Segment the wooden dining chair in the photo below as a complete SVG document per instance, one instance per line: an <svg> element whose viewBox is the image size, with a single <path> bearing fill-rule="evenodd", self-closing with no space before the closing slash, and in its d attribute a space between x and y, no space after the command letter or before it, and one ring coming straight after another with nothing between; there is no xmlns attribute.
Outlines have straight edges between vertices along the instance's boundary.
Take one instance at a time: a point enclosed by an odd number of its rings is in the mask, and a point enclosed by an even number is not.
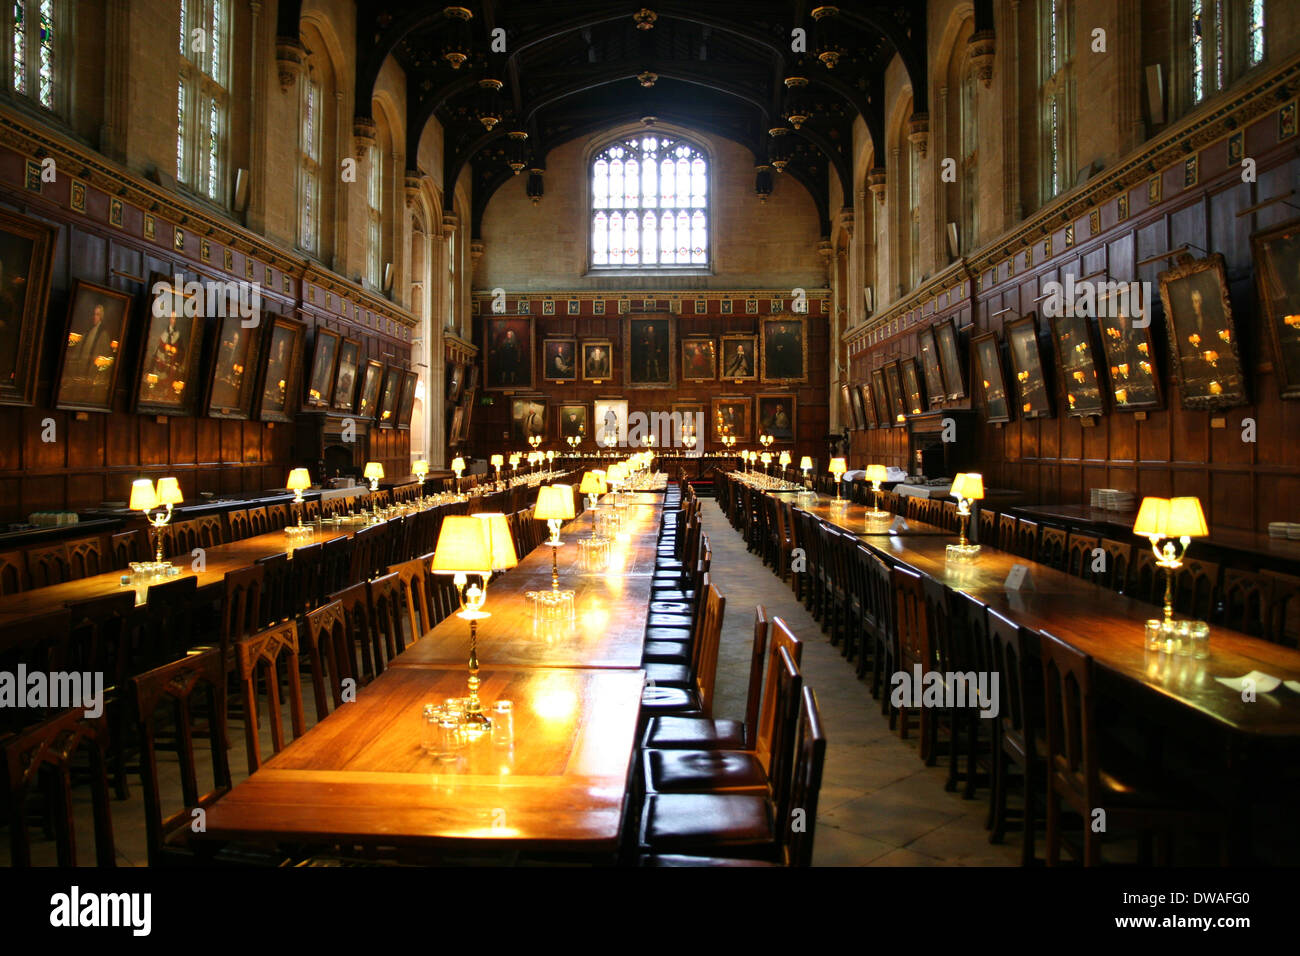
<svg viewBox="0 0 1300 956"><path fill-rule="evenodd" d="M1014 552L1020 556L1032 560L1036 560L1039 553L1038 543L1039 527L1038 523L1028 519L1020 518L1017 523Z"/></svg>
<svg viewBox="0 0 1300 956"><path fill-rule="evenodd" d="M309 499L304 502L305 520L307 522L313 521L322 515L322 502L318 499Z"/></svg>
<svg viewBox="0 0 1300 956"><path fill-rule="evenodd" d="M127 755L130 745L126 680L143 668L137 653L139 620L134 593L127 590L67 604L69 637L64 665L67 670L103 674L103 707L107 720L115 794L121 800L128 799Z"/></svg>
<svg viewBox="0 0 1300 956"><path fill-rule="evenodd" d="M138 661L141 668L153 668L183 655L199 641L194 627L197 592L197 577L186 576L149 586L140 628Z"/></svg>
<svg viewBox="0 0 1300 956"><path fill-rule="evenodd" d="M764 688L763 683L764 666L767 656L770 623L763 605L756 606L751 659L744 721L706 717L661 716L651 719L642 740L642 748L673 749L743 749L755 747ZM801 647L798 639L790 635L794 652L792 656L797 662Z"/></svg>
<svg viewBox="0 0 1300 956"><path fill-rule="evenodd" d="M1082 858L1085 867L1100 866L1103 840L1117 832L1136 830L1141 834L1158 833L1162 850L1161 866L1171 863L1170 846L1173 837L1195 831L1217 836L1221 863L1227 864L1229 828L1225 813L1212 808L1212 802L1183 782L1171 785L1166 771L1156 771L1138 760L1122 758L1116 748L1106 748L1097 718L1093 658L1048 633L1040 634L1043 681L1046 778L1046 865L1059 866L1063 841L1062 801L1081 818ZM1094 826L1098 809L1105 811L1105 827Z"/></svg>
<svg viewBox="0 0 1300 956"><path fill-rule="evenodd" d="M1266 569L1260 572L1269 582L1268 602L1264 637L1272 642L1293 647L1300 643L1296 638L1300 633L1300 593L1300 577Z"/></svg>
<svg viewBox="0 0 1300 956"><path fill-rule="evenodd" d="M375 639L382 648L387 667L405 648L407 643L401 623L404 602L398 574L391 572L374 578L368 582L368 588Z"/></svg>
<svg viewBox="0 0 1300 956"><path fill-rule="evenodd" d="M348 572L348 582L355 583L367 581L372 575L376 566L380 544L379 540L383 532L383 526L373 525L358 529L352 538L351 559Z"/></svg>
<svg viewBox="0 0 1300 956"><path fill-rule="evenodd" d="M311 677L317 721L323 720L333 710L345 703L345 696L355 692L356 684L354 657L346 614L340 601L332 601L306 614L306 628L299 631L300 655L304 657Z"/></svg>
<svg viewBox="0 0 1300 956"><path fill-rule="evenodd" d="M21 550L0 553L0 596L19 593L28 589L28 578L25 557Z"/></svg>
<svg viewBox="0 0 1300 956"><path fill-rule="evenodd" d="M703 594L705 594L703 616L696 634L687 676L689 686L666 686L650 680L642 698L641 732L651 717L671 714L711 717L725 600L719 591L708 581L707 574L701 584ZM646 667L648 676L651 669Z"/></svg>
<svg viewBox="0 0 1300 956"><path fill-rule="evenodd" d="M227 540L232 542L244 539L250 536L250 527L247 509L237 509L226 512L225 516L228 530Z"/></svg>
<svg viewBox="0 0 1300 956"><path fill-rule="evenodd" d="M1085 580L1091 580L1093 576L1094 551L1100 547L1100 537L1072 532L1068 535L1065 548L1064 563L1062 568L1066 573Z"/></svg>
<svg viewBox="0 0 1300 956"><path fill-rule="evenodd" d="M1099 546L1105 554L1104 570L1100 572L1092 572L1091 577L1093 581L1118 593L1125 593L1129 586L1129 579L1133 563L1133 544L1102 537L1099 542Z"/></svg>
<svg viewBox="0 0 1300 956"><path fill-rule="evenodd" d="M268 533L271 529L269 517L264 506L248 509L249 536L253 537Z"/></svg>
<svg viewBox="0 0 1300 956"><path fill-rule="evenodd" d="M29 815L33 793L42 795L42 816L52 826L58 867L77 867L76 832L76 804L73 787L74 777L86 773L78 755L87 753L94 834L96 866L103 868L116 867L116 858L107 772L108 724L105 714L89 718L79 706L59 713L14 735L0 740L0 761L4 766L7 792L4 804L7 809L11 866L26 868L33 865Z"/></svg>
<svg viewBox="0 0 1300 956"><path fill-rule="evenodd" d="M747 792L769 796L779 803L785 797L780 788L788 786L789 760L793 747L799 712L799 697L802 681L797 668L787 669L779 664L790 659L778 652L774 668L776 685L772 713L763 715L759 738L752 750L704 749L647 749L642 752L642 778L645 794Z"/></svg>
<svg viewBox="0 0 1300 956"><path fill-rule="evenodd" d="M433 556L431 553L389 567L389 572L396 574L403 605L406 632L412 642L418 640L436 625L430 601L429 563Z"/></svg>
<svg viewBox="0 0 1300 956"><path fill-rule="evenodd" d="M997 534L999 514L991 509L980 508L978 514L978 542L995 547L999 544Z"/></svg>
<svg viewBox="0 0 1300 956"><path fill-rule="evenodd" d="M802 689L800 715L796 739L792 782L787 815L783 823L784 833L785 865L795 867L808 867L812 865L816 817L824 768L827 740L815 695L811 687L805 684Z"/></svg>
<svg viewBox="0 0 1300 956"><path fill-rule="evenodd" d="M1065 570L1067 546L1067 532L1063 529L1048 526L1044 526L1041 530L1037 555L1025 555L1036 560L1040 563L1058 570Z"/></svg>
<svg viewBox="0 0 1300 956"><path fill-rule="evenodd" d="M354 583L350 577L352 552L354 547L352 539L344 535L323 542L320 573L325 595L341 589Z"/></svg>
<svg viewBox="0 0 1300 956"><path fill-rule="evenodd" d="M382 642L377 633L367 583L361 582L329 595L331 602L341 605L346 624L351 658L350 670L359 687L367 684L385 670Z"/></svg>
<svg viewBox="0 0 1300 956"><path fill-rule="evenodd" d="M1176 611L1207 622L1216 616L1219 602L1221 567L1218 563L1194 558L1184 558L1181 566L1175 574L1174 582L1174 606Z"/></svg>
<svg viewBox="0 0 1300 956"><path fill-rule="evenodd" d="M202 848L190 840L196 810L207 810L233 787L227 756L226 733L226 669L219 650L214 649L197 654L189 655L132 678L130 684L141 743L141 774L145 805L148 860L150 866L192 862L203 855ZM165 713L170 718L167 725L170 742L165 746L179 760L181 808L165 815L159 759L159 717ZM199 793L198 760L195 741L206 736L210 753L212 789Z"/></svg>
<svg viewBox="0 0 1300 956"><path fill-rule="evenodd" d="M223 579L224 598L222 604L222 618L220 636L220 645L224 659L230 667L234 662L232 646L239 638L261 631L263 624L261 605L265 579L265 571L262 565L255 564L249 567L226 572Z"/></svg>
<svg viewBox="0 0 1300 956"><path fill-rule="evenodd" d="M206 549L215 547L225 543L225 534L222 516L217 514L203 516L195 519L197 535L196 545Z"/></svg>
<svg viewBox="0 0 1300 956"><path fill-rule="evenodd" d="M195 549L200 547L199 521L195 519L174 522L166 527L168 542L165 552L171 558L189 559Z"/></svg>
<svg viewBox="0 0 1300 956"><path fill-rule="evenodd" d="M722 850L728 855L759 858L775 862L780 860L780 838L790 807L789 800L792 780L793 734L789 740L775 740L772 753L771 794L747 792L713 793L680 792L647 794L643 804L638 834L638 846L642 853L712 853ZM784 651L779 654L779 679L785 687L802 689L802 676Z"/></svg>
<svg viewBox="0 0 1300 956"><path fill-rule="evenodd" d="M260 599L261 626L271 626L293 618L293 583L291 563L287 553L280 552L255 559L255 564L261 567L263 572L263 584Z"/></svg>
<svg viewBox="0 0 1300 956"><path fill-rule="evenodd" d="M66 545L67 557L69 568L69 581L97 575L109 569L103 547L103 540L100 535L68 541Z"/></svg>
<svg viewBox="0 0 1300 956"><path fill-rule="evenodd" d="M270 530L281 530L290 523L288 507L288 503L279 503L266 506L267 513Z"/></svg>
<svg viewBox="0 0 1300 956"><path fill-rule="evenodd" d="M959 711L964 741L959 746L966 759L964 768L950 765L947 789L954 790L961 784L964 799L973 799L981 785L988 786L992 778L992 748L997 723L985 715L994 702L990 687L986 687L987 697L982 695L977 684L975 688L967 686L967 708ZM961 590L950 590L948 597L948 616L954 660L953 669L965 675L990 675L995 671L988 631L987 606L973 595Z"/></svg>
<svg viewBox="0 0 1300 956"><path fill-rule="evenodd" d="M895 598L895 613L898 653L898 672L906 676L908 683L914 681L914 668L919 667L923 674L929 670L930 652L924 588L921 574L897 565L891 571L891 585ZM906 739L909 735L910 717L914 707L896 692L901 687L893 687L890 692L893 708L897 715L897 727L900 739ZM925 762L930 761L929 741L933 733L931 725L933 715L930 708L920 707L920 757ZM913 687L913 695L919 700L921 688Z"/></svg>
<svg viewBox="0 0 1300 956"><path fill-rule="evenodd" d="M1013 515L1008 513L1001 513L998 519L998 534L996 545L998 549L1011 553L1015 553L1018 524L1017 518Z"/></svg>
<svg viewBox="0 0 1300 956"><path fill-rule="evenodd" d="M887 715L891 713L890 694L884 685L888 683L890 675L894 672L897 659L896 604L891 573L891 565L873 551L868 561L868 586L871 590L870 601L876 611L876 629L873 640L870 689L873 697L881 700L881 713ZM895 726L896 716L891 721L891 730Z"/></svg>
<svg viewBox="0 0 1300 956"><path fill-rule="evenodd" d="M69 581L70 571L65 543L61 542L57 544L27 548L26 555L28 578L31 588L40 588Z"/></svg>
<svg viewBox="0 0 1300 956"><path fill-rule="evenodd" d="M144 529L134 529L110 535L109 539L111 570L126 570L131 563L143 561L151 557L147 534Z"/></svg>
<svg viewBox="0 0 1300 956"><path fill-rule="evenodd" d="M993 672L999 674L996 740L994 744L994 772L990 842L1000 843L1004 836L1009 814L1007 803L1012 763L1021 771L1023 796L1022 825L1022 865L1029 865L1034 860L1037 807L1043 776L1040 743L1042 739L1042 699L1041 670L1031 665L1038 634L989 608L987 615Z"/></svg>
<svg viewBox="0 0 1300 956"><path fill-rule="evenodd" d="M305 733L305 724L299 667L298 630L295 622L290 621L240 637L235 641L236 669L242 694L249 775L260 769L263 761L260 736L262 703L258 692L259 686L265 694L267 721L271 736L271 755L277 754L285 748L284 719L287 708L293 740ZM281 696L282 676L287 690L287 699Z"/></svg>
<svg viewBox="0 0 1300 956"><path fill-rule="evenodd" d="M1232 629L1257 637L1263 636L1267 626L1270 580L1258 572L1228 567L1223 569L1220 600L1216 621Z"/></svg>

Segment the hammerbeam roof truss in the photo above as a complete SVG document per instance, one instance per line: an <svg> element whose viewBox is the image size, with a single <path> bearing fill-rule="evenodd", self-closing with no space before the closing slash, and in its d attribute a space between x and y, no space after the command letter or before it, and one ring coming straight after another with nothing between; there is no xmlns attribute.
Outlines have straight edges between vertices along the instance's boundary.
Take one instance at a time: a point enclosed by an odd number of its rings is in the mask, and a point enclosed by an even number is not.
<svg viewBox="0 0 1300 956"><path fill-rule="evenodd" d="M407 158L413 166L424 127L436 116L444 129L443 183L454 183L468 165L475 181L472 234L478 236L482 214L493 193L513 178L508 159L526 162L526 170L544 170L549 151L568 141L648 117L733 140L750 149L756 165L769 163L773 142L769 129L787 124L790 91L785 78L806 77L798 100L808 118L789 132L785 174L804 184L816 201L824 232L829 233L828 183L837 177L845 197L852 197L852 125L860 115L876 147L877 165L884 165L883 72L897 54L908 74L916 104L926 104L925 3L848 0L830 8L801 0L653 2L466 0L451 4L377 1L357 5L356 120L365 125L380 69L391 54L407 74ZM500 118L490 129L479 119L486 102ZM829 48L838 54L831 69L817 55ZM501 81L496 96L484 92L484 79ZM529 134L522 147L508 135L519 130ZM447 52L461 52L465 58L454 68ZM803 49L796 49L798 28L804 31Z"/></svg>

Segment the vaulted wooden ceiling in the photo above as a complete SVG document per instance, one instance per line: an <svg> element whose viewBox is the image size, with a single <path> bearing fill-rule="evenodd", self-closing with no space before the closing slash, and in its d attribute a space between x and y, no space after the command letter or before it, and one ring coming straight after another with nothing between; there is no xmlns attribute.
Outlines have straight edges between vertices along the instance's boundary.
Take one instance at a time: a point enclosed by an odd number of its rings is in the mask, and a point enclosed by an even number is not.
<svg viewBox="0 0 1300 956"><path fill-rule="evenodd" d="M657 2L466 0L458 5L379 1L358 3L356 97L358 115L369 109L380 68L391 54L408 75L407 158L412 165L424 126L435 115L445 129L444 183L453 183L467 164L474 171L473 234L477 236L484 208L495 191L514 177L508 159L544 171L548 152L568 140L649 117L729 138L751 149L757 165L787 158L785 174L805 184L817 204L824 232L829 233L828 181L838 176L846 197L852 197L852 122L861 114L875 143L884 143L883 75L895 55L900 55L918 104L926 104L925 4L887 0L849 0L834 6L788 0ZM795 130L786 119L792 105L808 117ZM785 80L792 76L808 80L794 95ZM768 130L783 125L791 130L778 144ZM488 128L479 118L485 112L500 119ZM484 80L500 81L500 92L485 89ZM804 30L805 44L798 45L796 29Z"/></svg>

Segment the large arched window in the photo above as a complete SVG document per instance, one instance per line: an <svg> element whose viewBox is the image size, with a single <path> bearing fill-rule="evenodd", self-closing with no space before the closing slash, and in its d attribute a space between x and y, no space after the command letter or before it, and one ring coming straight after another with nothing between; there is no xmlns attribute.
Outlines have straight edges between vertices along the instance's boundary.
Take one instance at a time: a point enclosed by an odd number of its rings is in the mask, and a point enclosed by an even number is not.
<svg viewBox="0 0 1300 956"><path fill-rule="evenodd" d="M3 10L5 32L10 44L9 88L12 93L27 97L31 102L56 113L62 111L62 77L67 74L67 63L63 45L67 22L61 3L56 0L16 0Z"/></svg>
<svg viewBox="0 0 1300 956"><path fill-rule="evenodd" d="M309 71L301 80L301 125L299 141L299 244L305 251L320 256L320 228L322 216L322 198L323 104L321 83Z"/></svg>
<svg viewBox="0 0 1300 956"><path fill-rule="evenodd" d="M591 161L591 265L592 269L655 270L707 267L709 260L709 172L707 155L700 147L673 135L643 134L621 139L596 152Z"/></svg>
<svg viewBox="0 0 1300 956"><path fill-rule="evenodd" d="M1068 0L1040 0L1040 79L1039 115L1041 142L1041 177L1043 202L1049 201L1072 185L1073 129L1074 94L1072 71L1071 12Z"/></svg>
<svg viewBox="0 0 1300 956"><path fill-rule="evenodd" d="M225 202L225 173L230 60L230 13L228 0L183 0L179 10L179 72L177 106L177 179L209 200Z"/></svg>
<svg viewBox="0 0 1300 956"><path fill-rule="evenodd" d="M1225 0L1188 0L1185 23L1187 46L1187 94L1190 105L1194 106L1224 89L1241 74L1263 62L1265 51L1265 5L1263 0L1252 0L1239 4L1230 4Z"/></svg>

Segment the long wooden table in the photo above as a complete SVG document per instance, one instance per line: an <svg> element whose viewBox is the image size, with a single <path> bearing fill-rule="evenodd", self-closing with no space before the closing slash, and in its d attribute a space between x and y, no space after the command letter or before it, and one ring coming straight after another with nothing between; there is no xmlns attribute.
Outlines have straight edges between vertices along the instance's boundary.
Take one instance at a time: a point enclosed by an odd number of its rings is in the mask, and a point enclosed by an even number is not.
<svg viewBox="0 0 1300 956"><path fill-rule="evenodd" d="M421 750L422 704L464 694L465 668L392 667L359 692L355 703L345 704L207 810L207 839L265 843L356 844L438 850L514 851L528 849L610 857L618 846L644 678L641 670L486 667L481 673L481 699L487 708L500 698L513 701L515 746L503 750L485 736L467 746L453 762L442 762Z"/></svg>
<svg viewBox="0 0 1300 956"><path fill-rule="evenodd" d="M973 560L948 561L946 547L952 539L919 532L931 527L909 520L910 534L861 535L863 544L892 561L934 578L954 590L969 593L986 606L1023 625L1052 634L1093 657L1098 666L1123 681L1209 720L1226 733L1260 739L1290 738L1300 743L1300 696L1284 688L1270 694L1258 693L1256 702L1243 702L1241 694L1213 679L1240 677L1255 669L1285 680L1300 680L1300 652L1212 624L1208 659L1174 658L1145 650L1144 620L1161 617L1161 609L1044 565L985 545ZM827 523L853 531L861 520L850 507L817 516ZM1005 579L1016 564L1029 568L1029 589L1009 590Z"/></svg>
<svg viewBox="0 0 1300 956"><path fill-rule="evenodd" d="M226 573L251 566L257 559L282 552L291 555L296 548L354 534L362 524L329 527L306 534L289 534L282 531L274 531L205 549L201 569L196 570L194 560L179 557L172 560L179 570L179 577L198 577L198 588L221 583ZM121 578L127 571L115 570L88 577L0 597L0 627L60 610L67 604L127 591L135 591L137 605L145 604L148 588L153 585L173 581L178 577L158 577L132 585L122 585Z"/></svg>
<svg viewBox="0 0 1300 956"><path fill-rule="evenodd" d="M640 668L654 565L662 496L637 492L621 496L626 501L624 527L627 541L614 540L610 565L605 571L587 573L580 570L578 539L591 533L592 516L586 513L561 530L564 545L556 550L560 589L575 590L575 626L534 625L525 593L551 589L552 549L543 543L506 575L489 583L486 610L493 616L478 623L477 637L479 660L501 666L586 667ZM469 654L469 628L465 621L451 615L394 659L393 666L464 664Z"/></svg>
<svg viewBox="0 0 1300 956"><path fill-rule="evenodd" d="M337 524L325 523L320 530L292 534L279 530L204 549L203 560L196 570L196 562L186 556L176 556L172 562L179 570L179 577L197 577L199 589L220 584L227 572L251 567L258 559L280 553L291 555L298 548L342 537L350 537L365 526L364 522L345 522ZM137 607L145 604L149 586L176 580L178 576L153 578L130 585L122 585L121 580L124 570L115 570L88 577L0 597L0 628L60 610L68 604L131 590L135 592ZM439 506L426 499L425 510Z"/></svg>
<svg viewBox="0 0 1300 956"><path fill-rule="evenodd" d="M521 560L518 566L489 584L486 608L493 616L479 624L480 699L488 711L497 699L513 701L514 748L500 750L487 736L472 744L454 761L446 764L420 751L422 704L466 695L469 624L452 615L405 650L383 674L239 785L208 811L206 839L406 847L430 853L466 851L507 856L523 849L609 863L618 844L627 799L644 678L640 660L663 496L641 493L626 496L625 540L616 544L617 564L601 574L583 575L577 571L577 537L590 532L590 514L578 518L562 529L561 586L577 590L577 623L547 634L535 633L525 594L551 585L551 549L543 544Z"/></svg>

